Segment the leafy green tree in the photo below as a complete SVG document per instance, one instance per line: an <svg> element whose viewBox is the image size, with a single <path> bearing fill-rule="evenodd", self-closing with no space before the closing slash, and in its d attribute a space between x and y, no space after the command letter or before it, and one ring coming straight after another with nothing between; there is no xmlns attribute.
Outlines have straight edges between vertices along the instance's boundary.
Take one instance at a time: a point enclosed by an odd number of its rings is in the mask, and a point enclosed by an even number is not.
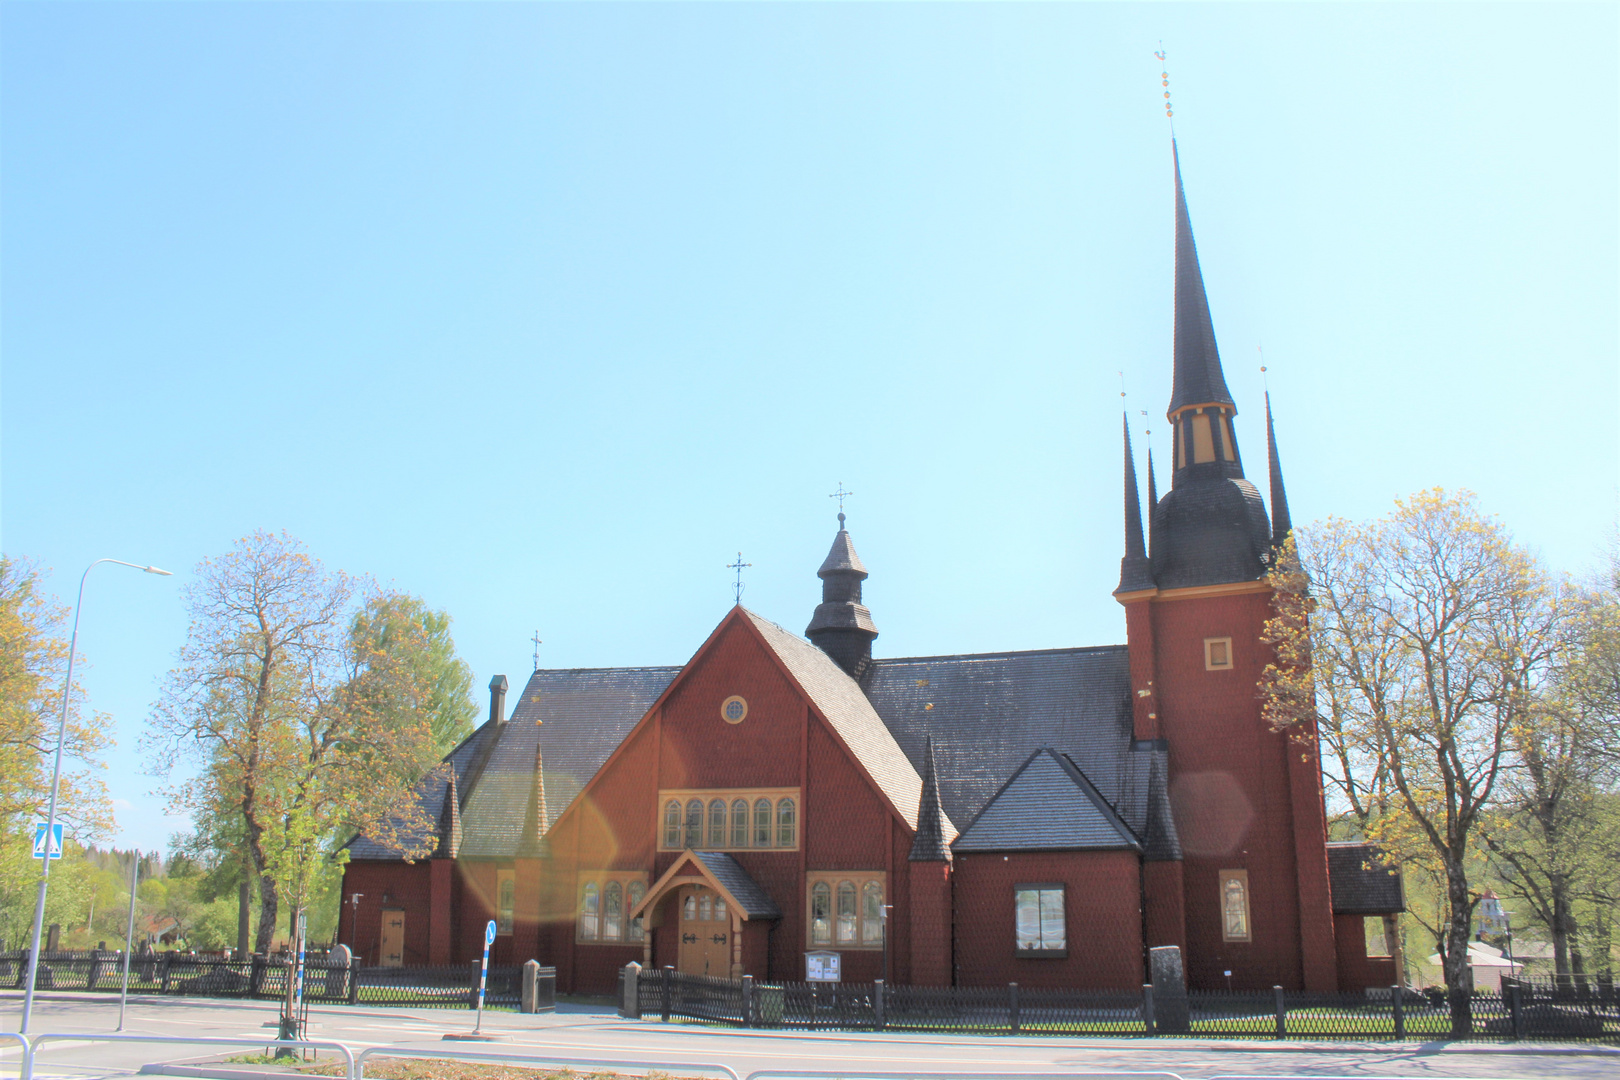
<svg viewBox="0 0 1620 1080"><path fill-rule="evenodd" d="M1271 578L1277 603L1265 635L1279 656L1262 681L1263 708L1274 728L1305 733L1314 719L1323 735L1327 761L1340 760L1345 789L1368 794L1360 804L1366 836L1407 864L1431 866L1444 878L1444 917L1436 939L1450 993L1452 1031L1460 1035L1472 1030L1468 944L1478 892L1469 882L1483 856L1483 832L1493 811L1516 733L1529 727L1560 650L1565 623L1561 590L1497 520L1481 513L1472 494L1430 490L1398 502L1391 515L1365 526L1334 520L1303 530L1297 551L1286 547Z"/></svg>
<svg viewBox="0 0 1620 1080"><path fill-rule="evenodd" d="M409 680L388 680L366 687L362 693L379 697L364 703L370 713L389 716L399 723L405 718L426 715L430 724L436 757L441 757L471 734L478 709L471 692L473 679L471 668L456 655L449 614L432 610L419 598L398 592L371 596L351 624L351 650L358 654L373 651L409 668L415 676ZM382 695L397 695L391 701Z"/></svg>
<svg viewBox="0 0 1620 1080"><path fill-rule="evenodd" d="M168 772L182 755L195 759L199 771L172 789L173 802L207 823L240 822L243 849L258 887L259 915L254 950L268 951L284 904L290 917L310 901L323 874L330 872L329 839L344 828L397 839L408 852L428 830L425 812L405 796L438 757L429 708L434 696L430 678L414 660L432 649L418 645L428 626L386 616L404 606L341 573L330 573L292 537L259 532L240 540L228 554L202 563L186 596L191 628L148 725L157 771ZM356 619L372 609L383 615Z"/></svg>

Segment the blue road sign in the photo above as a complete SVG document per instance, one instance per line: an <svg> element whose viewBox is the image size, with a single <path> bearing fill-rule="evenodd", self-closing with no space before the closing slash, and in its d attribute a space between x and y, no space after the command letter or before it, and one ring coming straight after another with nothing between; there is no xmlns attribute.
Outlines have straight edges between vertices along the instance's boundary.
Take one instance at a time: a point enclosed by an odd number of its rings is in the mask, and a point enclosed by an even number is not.
<svg viewBox="0 0 1620 1080"><path fill-rule="evenodd" d="M36 823L36 832L34 840L32 858L41 859L46 857L46 841L47 823ZM58 860L62 857L64 834L64 823L55 823L53 830L49 858Z"/></svg>
<svg viewBox="0 0 1620 1080"><path fill-rule="evenodd" d="M485 942L486 946L492 945L496 939L497 933L497 925L494 920L490 920L486 926Z"/></svg>

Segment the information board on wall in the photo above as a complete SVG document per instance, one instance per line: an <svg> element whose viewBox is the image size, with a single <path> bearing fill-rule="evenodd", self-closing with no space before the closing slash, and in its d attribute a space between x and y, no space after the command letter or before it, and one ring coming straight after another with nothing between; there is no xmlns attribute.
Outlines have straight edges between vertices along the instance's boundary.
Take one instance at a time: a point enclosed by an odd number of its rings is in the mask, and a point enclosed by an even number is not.
<svg viewBox="0 0 1620 1080"><path fill-rule="evenodd" d="M836 952L819 951L806 953L806 981L841 982L841 954Z"/></svg>

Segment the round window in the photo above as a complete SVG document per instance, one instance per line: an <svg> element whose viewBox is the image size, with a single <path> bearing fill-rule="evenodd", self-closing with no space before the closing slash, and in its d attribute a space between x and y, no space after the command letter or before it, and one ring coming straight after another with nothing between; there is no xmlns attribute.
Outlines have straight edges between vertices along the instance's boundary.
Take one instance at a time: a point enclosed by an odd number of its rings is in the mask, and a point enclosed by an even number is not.
<svg viewBox="0 0 1620 1080"><path fill-rule="evenodd" d="M746 717L748 709L747 703L743 697L736 695L729 697L722 703L721 710L722 717L728 724L738 724Z"/></svg>

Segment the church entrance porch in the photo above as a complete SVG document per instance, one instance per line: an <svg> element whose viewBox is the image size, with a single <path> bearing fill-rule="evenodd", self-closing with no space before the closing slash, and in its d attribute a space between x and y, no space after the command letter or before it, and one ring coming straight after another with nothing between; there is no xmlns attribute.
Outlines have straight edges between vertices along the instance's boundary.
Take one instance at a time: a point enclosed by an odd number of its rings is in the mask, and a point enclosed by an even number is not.
<svg viewBox="0 0 1620 1080"><path fill-rule="evenodd" d="M725 899L706 886L690 885L680 887L677 898L678 924L678 969L681 973L727 978L731 975L733 925Z"/></svg>

